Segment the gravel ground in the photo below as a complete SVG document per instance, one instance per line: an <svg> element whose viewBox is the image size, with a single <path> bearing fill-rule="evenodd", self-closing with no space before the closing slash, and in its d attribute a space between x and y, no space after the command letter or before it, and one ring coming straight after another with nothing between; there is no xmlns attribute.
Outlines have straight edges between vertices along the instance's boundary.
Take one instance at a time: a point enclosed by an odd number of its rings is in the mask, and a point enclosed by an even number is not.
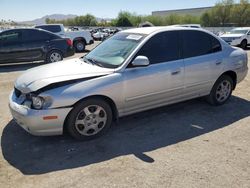
<svg viewBox="0 0 250 188"><path fill-rule="evenodd" d="M17 76L27 69L42 64L39 63L26 64L0 67L0 125L1 143L0 166L0 188L11 187L25 188L42 187L151 187L220 187L233 188L250 187L250 86L250 75L238 86L229 102L223 106L213 108L201 99L193 100L153 110L122 118L111 130L106 136L89 142L78 142L66 136L46 137L35 137L28 134L12 120L8 107L8 95L13 87L13 83ZM83 54L76 54L75 58L80 56ZM94 47L90 45L89 50Z"/></svg>

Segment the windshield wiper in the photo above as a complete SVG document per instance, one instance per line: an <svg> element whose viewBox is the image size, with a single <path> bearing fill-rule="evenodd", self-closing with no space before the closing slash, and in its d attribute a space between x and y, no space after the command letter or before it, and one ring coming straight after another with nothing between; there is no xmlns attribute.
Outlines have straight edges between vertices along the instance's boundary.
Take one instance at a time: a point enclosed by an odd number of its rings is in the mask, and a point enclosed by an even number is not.
<svg viewBox="0 0 250 188"><path fill-rule="evenodd" d="M102 63L99 62L92 58L88 58L84 56L80 58L86 63L98 66L103 67L104 67Z"/></svg>
<svg viewBox="0 0 250 188"><path fill-rule="evenodd" d="M99 62L92 58L85 58L94 65L96 65L102 67L104 66Z"/></svg>
<svg viewBox="0 0 250 188"><path fill-rule="evenodd" d="M88 60L84 55L83 57L79 58L81 59L86 63L90 64L94 64Z"/></svg>

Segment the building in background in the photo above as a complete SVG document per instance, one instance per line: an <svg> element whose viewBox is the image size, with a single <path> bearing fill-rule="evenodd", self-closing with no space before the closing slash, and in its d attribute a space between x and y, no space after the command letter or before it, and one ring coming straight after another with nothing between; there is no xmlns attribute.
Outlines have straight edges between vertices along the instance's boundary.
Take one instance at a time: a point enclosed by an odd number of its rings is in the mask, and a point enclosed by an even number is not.
<svg viewBox="0 0 250 188"><path fill-rule="evenodd" d="M199 8L194 8L186 9L170 10L157 11L153 11L152 14L154 16L169 16L173 14L184 15L200 16L207 11L211 10L214 7L201 7Z"/></svg>

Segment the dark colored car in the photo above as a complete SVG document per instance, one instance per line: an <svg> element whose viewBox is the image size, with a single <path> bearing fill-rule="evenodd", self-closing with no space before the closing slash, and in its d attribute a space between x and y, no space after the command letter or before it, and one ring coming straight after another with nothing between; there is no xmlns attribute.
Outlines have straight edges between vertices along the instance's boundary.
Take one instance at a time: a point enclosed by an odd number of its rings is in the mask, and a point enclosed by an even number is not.
<svg viewBox="0 0 250 188"><path fill-rule="evenodd" d="M50 32L38 29L13 29L11 30L4 31L0 33L0 63L10 63L23 62L38 61L43 60L48 63L63 60L63 58L74 55L74 50L72 42L70 39L66 39L56 35Z"/></svg>

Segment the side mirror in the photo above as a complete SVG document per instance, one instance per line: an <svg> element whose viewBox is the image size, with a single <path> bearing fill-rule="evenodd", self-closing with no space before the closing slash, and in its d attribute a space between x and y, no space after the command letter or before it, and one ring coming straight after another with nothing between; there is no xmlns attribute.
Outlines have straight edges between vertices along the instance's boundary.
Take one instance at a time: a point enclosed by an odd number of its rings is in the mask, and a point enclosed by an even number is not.
<svg viewBox="0 0 250 188"><path fill-rule="evenodd" d="M137 56L132 63L133 66L136 67L144 67L149 65L150 64L149 59L145 56Z"/></svg>

